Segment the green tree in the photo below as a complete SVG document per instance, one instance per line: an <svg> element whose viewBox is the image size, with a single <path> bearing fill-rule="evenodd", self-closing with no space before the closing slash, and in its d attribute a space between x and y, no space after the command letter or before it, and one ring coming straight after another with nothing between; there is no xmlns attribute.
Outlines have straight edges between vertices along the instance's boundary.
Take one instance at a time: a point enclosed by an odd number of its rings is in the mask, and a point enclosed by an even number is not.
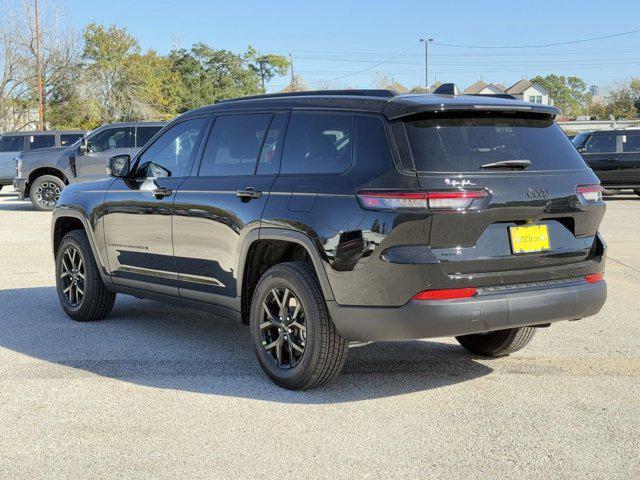
<svg viewBox="0 0 640 480"><path fill-rule="evenodd" d="M244 56L248 63L249 68L258 74L261 80L261 85L263 92L266 90L266 83L276 76L282 76L286 74L290 66L290 62L288 58L284 56L272 54L261 54L251 46L249 46Z"/></svg>
<svg viewBox="0 0 640 480"><path fill-rule="evenodd" d="M611 89L606 98L606 112L608 116L613 116L616 120L621 119L629 119L636 118L638 114L638 111L636 107L637 98L634 97L634 92L628 83L623 83Z"/></svg>
<svg viewBox="0 0 640 480"><path fill-rule="evenodd" d="M561 109L565 115L580 115L585 112L588 99L586 84L583 80L578 77L570 76L568 77L551 74L544 77L540 76L533 77L530 81L538 84L544 87L549 93L550 98L553 99L555 105Z"/></svg>
<svg viewBox="0 0 640 480"><path fill-rule="evenodd" d="M182 112L194 108L213 103L223 99L258 94L262 93L259 76L256 71L248 66L244 56L237 55L227 50L217 50L203 43L196 43L190 50L182 49L171 51L168 57L172 65L172 69L180 78L183 86L178 111Z"/></svg>

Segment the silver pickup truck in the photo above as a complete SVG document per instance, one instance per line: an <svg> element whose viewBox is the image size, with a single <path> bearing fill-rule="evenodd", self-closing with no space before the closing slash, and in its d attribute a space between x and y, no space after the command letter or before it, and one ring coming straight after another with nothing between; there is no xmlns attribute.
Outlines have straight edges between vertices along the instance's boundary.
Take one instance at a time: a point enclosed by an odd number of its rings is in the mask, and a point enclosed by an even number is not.
<svg viewBox="0 0 640 480"><path fill-rule="evenodd" d="M133 155L164 126L165 122L129 122L103 125L69 146L49 148L33 152L26 152L15 156L17 175L13 181L14 188L18 190L20 199L29 198L35 207L40 210L53 210L62 190L70 184L101 179L108 176L106 169L109 157L124 154Z"/></svg>
<svg viewBox="0 0 640 480"><path fill-rule="evenodd" d="M68 147L86 135L86 131L69 130L67 131L30 131L10 132L0 135L0 189L4 186L11 185L16 174L16 168L15 157L22 153L29 152L56 147Z"/></svg>

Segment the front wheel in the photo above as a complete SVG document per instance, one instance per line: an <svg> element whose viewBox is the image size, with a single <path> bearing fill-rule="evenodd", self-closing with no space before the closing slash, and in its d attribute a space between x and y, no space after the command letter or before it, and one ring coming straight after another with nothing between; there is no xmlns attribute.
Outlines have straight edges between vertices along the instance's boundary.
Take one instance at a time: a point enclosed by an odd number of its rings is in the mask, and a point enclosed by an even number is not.
<svg viewBox="0 0 640 480"><path fill-rule="evenodd" d="M475 354L496 357L510 354L522 349L529 343L535 334L536 328L532 327L521 327L484 333L459 336L455 339L466 349Z"/></svg>
<svg viewBox="0 0 640 480"><path fill-rule="evenodd" d="M88 238L85 232L81 230L73 230L63 238L56 252L56 286L60 304L67 315L75 321L88 321L101 319L108 315L113 307L116 295L107 289L101 278Z"/></svg>
<svg viewBox="0 0 640 480"><path fill-rule="evenodd" d="M346 359L349 344L337 331L330 317L315 273L308 263L300 262L290 262L276 265L267 271L260 280L253 295L251 307L250 324L253 347L258 360L263 370L270 379L279 386L293 390L301 390L316 387L329 381L340 372Z"/></svg>
<svg viewBox="0 0 640 480"><path fill-rule="evenodd" d="M50 211L54 209L62 191L65 187L64 182L58 177L51 175L44 175L35 179L35 180L30 187L30 199L33 205L39 210Z"/></svg>

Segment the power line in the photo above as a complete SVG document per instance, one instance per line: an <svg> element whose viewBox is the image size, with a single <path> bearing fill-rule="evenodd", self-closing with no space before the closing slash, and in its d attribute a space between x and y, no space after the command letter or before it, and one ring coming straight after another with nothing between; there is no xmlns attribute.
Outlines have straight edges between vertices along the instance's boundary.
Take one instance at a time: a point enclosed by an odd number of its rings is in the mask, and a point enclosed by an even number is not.
<svg viewBox="0 0 640 480"><path fill-rule="evenodd" d="M346 78L350 76L356 75L372 69L389 62L401 56L418 46L418 44L414 44L409 48L404 51L385 60L360 70L329 80L329 82L340 80Z"/></svg>
<svg viewBox="0 0 640 480"><path fill-rule="evenodd" d="M536 48L542 48L580 43L623 36L634 34L640 32L640 29L633 30L614 34L569 41L543 44L525 45L490 46L472 45L450 44L448 43L432 42L437 45L458 48L489 49L513 49Z"/></svg>

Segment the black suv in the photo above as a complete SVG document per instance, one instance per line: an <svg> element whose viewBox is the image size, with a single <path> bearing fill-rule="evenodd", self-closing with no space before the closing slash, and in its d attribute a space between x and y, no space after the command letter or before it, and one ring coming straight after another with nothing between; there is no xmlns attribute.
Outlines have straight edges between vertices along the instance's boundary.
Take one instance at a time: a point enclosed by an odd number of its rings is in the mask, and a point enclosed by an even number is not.
<svg viewBox="0 0 640 480"><path fill-rule="evenodd" d="M624 189L631 189L640 196L640 130L627 129L582 132L575 136L572 141L588 164L600 179L602 185L605 189L604 193L613 195Z"/></svg>
<svg viewBox="0 0 640 480"><path fill-rule="evenodd" d="M605 245L597 230L605 209L598 180L554 121L556 108L495 97L452 95L396 95L389 91L357 90L271 95L227 101L186 113L169 124L132 159L127 154L110 158L111 179L68 186L62 193L53 217L52 236L59 301L69 317L83 322L107 316L118 292L203 309L228 317L235 317L250 325L253 348L264 371L276 384L292 389L310 388L328 381L342 369L350 342L455 336L465 348L476 354L499 356L519 350L529 342L537 328L562 320L575 320L598 313L606 298L606 285L603 279Z"/></svg>

